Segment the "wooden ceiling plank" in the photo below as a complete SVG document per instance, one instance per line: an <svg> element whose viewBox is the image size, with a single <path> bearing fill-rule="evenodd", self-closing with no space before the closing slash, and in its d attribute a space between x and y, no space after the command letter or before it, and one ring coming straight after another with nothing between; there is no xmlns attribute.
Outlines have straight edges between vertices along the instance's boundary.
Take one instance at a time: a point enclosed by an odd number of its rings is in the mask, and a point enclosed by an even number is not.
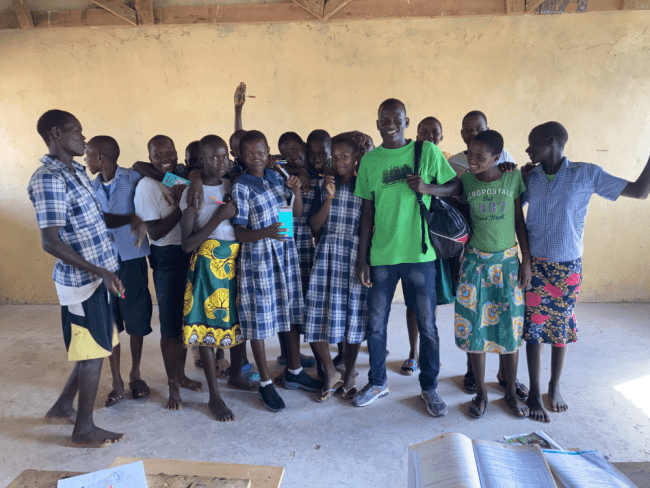
<svg viewBox="0 0 650 488"><path fill-rule="evenodd" d="M506 15L516 15L525 13L525 8L526 0L505 0L505 9Z"/></svg>
<svg viewBox="0 0 650 488"><path fill-rule="evenodd" d="M154 25L154 18L152 0L135 0L135 7L137 23L139 25Z"/></svg>
<svg viewBox="0 0 650 488"><path fill-rule="evenodd" d="M526 13L532 13L546 0L526 0L526 5L525 9Z"/></svg>
<svg viewBox="0 0 650 488"><path fill-rule="evenodd" d="M393 18L421 18L444 17L489 16L506 15L504 0L468 0L451 2L447 0L384 0L380 1L374 0L353 0L331 16L330 20L374 19Z"/></svg>
<svg viewBox="0 0 650 488"><path fill-rule="evenodd" d="M324 6L323 21L327 21L331 17L348 4L351 0L326 0Z"/></svg>
<svg viewBox="0 0 650 488"><path fill-rule="evenodd" d="M125 5L117 0L90 0L95 4L123 19L133 26L137 26L137 18L135 10Z"/></svg>
<svg viewBox="0 0 650 488"><path fill-rule="evenodd" d="M295 4L299 6L311 14L319 20L323 20L324 6L325 0L292 0Z"/></svg>
<svg viewBox="0 0 650 488"><path fill-rule="evenodd" d="M27 4L27 0L13 0L13 4L19 26L23 29L32 29L35 27L31 12Z"/></svg>

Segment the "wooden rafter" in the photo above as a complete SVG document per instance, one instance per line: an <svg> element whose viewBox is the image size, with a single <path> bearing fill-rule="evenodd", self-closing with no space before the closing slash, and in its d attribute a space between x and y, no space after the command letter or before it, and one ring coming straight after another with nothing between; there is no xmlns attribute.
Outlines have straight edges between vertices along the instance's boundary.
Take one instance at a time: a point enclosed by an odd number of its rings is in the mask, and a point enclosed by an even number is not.
<svg viewBox="0 0 650 488"><path fill-rule="evenodd" d="M329 0L325 4L324 17L329 22L341 22L372 19L426 18L444 17L521 15L526 10L524 0L384 0ZM182 25L201 24L224 25L316 22L315 16L291 1L283 3L169 7L153 8L154 25ZM143 25L143 16L137 16L135 10L112 0L133 12L127 15L129 21L109 10L90 8L78 10L31 11L35 28L101 27L114 26ZM646 0L611 0L588 0L588 12L600 12L628 10L648 11ZM20 25L16 12L9 10L0 13L0 29L19 29ZM577 3L570 3L566 13L577 12Z"/></svg>
<svg viewBox="0 0 650 488"><path fill-rule="evenodd" d="M29 29L34 28L34 22L29 8L25 0L13 0L13 3L16 14L17 20L20 28L25 29Z"/></svg>
<svg viewBox="0 0 650 488"><path fill-rule="evenodd" d="M117 0L90 0L95 4L123 19L133 26L137 26L137 20L136 11Z"/></svg>
<svg viewBox="0 0 650 488"><path fill-rule="evenodd" d="M327 0L292 0L295 4L299 6L311 14L319 20L323 20L324 9L324 5Z"/></svg>
<svg viewBox="0 0 650 488"><path fill-rule="evenodd" d="M526 0L526 5L525 9L526 13L532 13L546 0Z"/></svg>
<svg viewBox="0 0 650 488"><path fill-rule="evenodd" d="M150 0L135 0L135 7L137 22L138 25L154 25L154 17L152 1Z"/></svg>

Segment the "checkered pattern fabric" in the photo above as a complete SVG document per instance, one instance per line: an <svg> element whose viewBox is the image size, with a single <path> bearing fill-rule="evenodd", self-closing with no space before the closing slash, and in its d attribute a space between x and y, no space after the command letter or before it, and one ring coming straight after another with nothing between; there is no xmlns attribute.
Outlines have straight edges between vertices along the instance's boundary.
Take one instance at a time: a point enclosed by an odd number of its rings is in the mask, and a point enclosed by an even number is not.
<svg viewBox="0 0 650 488"><path fill-rule="evenodd" d="M62 162L46 154L40 161L44 164L32 175L27 190L31 201L35 208L39 228L60 227L59 238L67 246L91 264L110 271L116 271L119 267L110 243L102 213L84 166L73 161L74 171ZM57 260L53 274L54 281L64 286L79 287L97 281L98 277L78 268Z"/></svg>
<svg viewBox="0 0 650 488"><path fill-rule="evenodd" d="M545 172L541 166L536 167L529 175L526 181L527 190L522 196L522 204L525 200L529 205L526 222L531 255L554 262L572 261L582 257L584 248L583 243L584 225L590 199L594 193L612 201L616 200L627 184L626 180L610 175L599 166L587 163L571 162L565 157L560 168L552 182L548 182Z"/></svg>
<svg viewBox="0 0 650 488"><path fill-rule="evenodd" d="M118 166L113 181L108 185L104 185L101 173L91 183L95 191L96 197L103 212L118 215L128 215L135 214L134 198L136 186L143 176L131 169L122 168ZM122 261L148 256L150 252L148 237L138 249L135 245L138 235L131 235L131 225L125 225L114 229L108 229L108 235L115 250Z"/></svg>
<svg viewBox="0 0 650 488"><path fill-rule="evenodd" d="M264 339L270 338L278 332L289 332L291 324L303 324L303 299L296 246L293 239L279 241L272 239L263 239L258 241L243 243L241 247L240 262L238 270L239 316L243 334L247 340ZM231 195L237 206L238 213L232 220L233 225L245 225L252 229L262 229L278 222L278 206L287 206L293 192L286 187L283 179L273 171L266 170L264 177L260 178L245 174L238 178L231 189Z"/></svg>
<svg viewBox="0 0 650 488"><path fill-rule="evenodd" d="M362 285L357 276L357 264L358 236L363 200L353 195L356 178L345 184L337 179L336 184L336 193L332 202L328 218L322 229L321 238L315 250L314 261L306 301L305 342L325 341L333 345L345 340L349 343L359 343L365 340L367 325L367 307L366 303L367 289ZM320 191L317 195L321 202L325 200L326 194L320 182Z"/></svg>
<svg viewBox="0 0 650 488"><path fill-rule="evenodd" d="M296 243L300 269L300 273L303 290L303 294L306 295L309 283L309 278L313 264L314 250L314 242L309 221L310 213L312 205L320 180L313 179L310 188L306 193L302 193L303 205L303 212L301 216L294 219L293 223L294 227L294 239Z"/></svg>

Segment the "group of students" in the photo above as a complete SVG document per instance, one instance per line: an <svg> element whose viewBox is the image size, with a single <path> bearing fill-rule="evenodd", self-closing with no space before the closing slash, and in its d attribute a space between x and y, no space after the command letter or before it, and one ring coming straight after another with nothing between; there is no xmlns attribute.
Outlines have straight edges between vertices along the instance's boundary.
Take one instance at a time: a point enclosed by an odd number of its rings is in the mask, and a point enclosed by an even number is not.
<svg viewBox="0 0 650 488"><path fill-rule="evenodd" d="M313 392L321 403L338 391L357 406L366 406L388 394L386 367L386 326L397 281L402 281L411 351L400 372L409 375L420 369L421 398L431 416L446 415L447 408L436 389L440 365L435 305L455 301L455 341L469 358L464 388L477 393L469 405L469 415L480 418L486 409L485 352L500 354L499 380L513 414L548 421L539 386L543 343L554 345L549 396L554 411L567 410L558 387L567 344L576 341L575 306L582 278L582 235L589 199L594 192L613 201L619 196L645 199L650 191L650 160L634 184L612 176L593 164L571 162L562 154L569 135L561 124L552 121L535 127L528 136L530 163L517 171L500 133L488 129L486 115L474 110L463 118L461 134L468 148L453 156L439 150L443 125L434 117L426 117L417 127L417 141L423 141L419 175L414 173L414 142L405 138L409 122L403 102L391 98L379 105L377 125L383 143L375 148L371 138L357 130L332 137L324 130L314 130L305 141L295 132L283 133L278 142L280 156L273 156L263 132L242 130L241 114L246 92L243 83L235 93L235 132L228 141L211 134L186 146L185 165L179 164L173 139L158 134L147 143L150 163L137 162L131 170L118 166L119 146L111 136L95 136L86 143L79 120L67 112L51 109L40 118L36 127L49 149L28 187L46 252L58 258L53 277L61 305L64 337L69 359L78 362L62 393L46 418L74 422L73 444L100 448L123 437L96 427L91 418L103 357L109 357L114 385L105 405L115 405L125 397L117 334L124 329L129 333L132 363L128 384L134 399L150 394L140 372L143 338L151 332L152 301L148 291L147 255L152 269L161 326L160 345L169 387L168 409L181 409L180 387L198 390L203 386L184 375L187 347L197 346L208 386L210 410L220 422L236 419L219 394L218 377L224 349L231 349L228 386L256 391L271 412L286 408L269 374L264 341L278 335L286 368L278 383ZM433 196L450 200L470 217L473 232L461 259L438 260L432 245L422 247L418 193L428 206ZM370 367L367 386L356 388L356 361L362 341L368 342ZM525 340L531 390L517 380L518 349ZM302 370L310 358L300 355L300 335L314 351L318 379ZM190 185L166 186L161 182L168 172L189 179ZM73 158L84 154L94 181ZM247 359L246 341L250 341L257 373ZM330 344L339 346L335 359L330 356ZM79 391L78 412L71 406ZM529 205L526 220L521 209L524 203ZM335 367L344 364L343 376Z"/></svg>

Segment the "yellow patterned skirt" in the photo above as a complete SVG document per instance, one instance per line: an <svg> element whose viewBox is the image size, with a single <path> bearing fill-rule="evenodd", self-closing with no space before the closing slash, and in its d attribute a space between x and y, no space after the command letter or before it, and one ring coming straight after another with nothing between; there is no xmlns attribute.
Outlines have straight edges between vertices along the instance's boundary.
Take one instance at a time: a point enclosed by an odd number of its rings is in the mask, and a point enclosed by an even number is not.
<svg viewBox="0 0 650 488"><path fill-rule="evenodd" d="M244 340L238 318L236 302L237 285L235 280L237 259L240 244L235 241L208 239L193 253L188 271L184 300L183 341L185 346L205 346L226 349L239 344Z"/></svg>

